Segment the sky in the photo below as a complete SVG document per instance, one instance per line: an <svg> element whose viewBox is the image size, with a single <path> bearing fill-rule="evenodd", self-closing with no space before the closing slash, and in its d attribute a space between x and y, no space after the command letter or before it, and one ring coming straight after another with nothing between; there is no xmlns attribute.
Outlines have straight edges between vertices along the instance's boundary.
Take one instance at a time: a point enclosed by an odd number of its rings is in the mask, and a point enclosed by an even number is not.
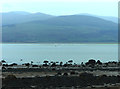
<svg viewBox="0 0 120 89"><path fill-rule="evenodd" d="M96 15L105 16L113 16L117 17L118 15L118 0L0 0L1 6L0 4L1 9L0 7L0 12L4 12L17 11L25 11L34 13L38 12L54 15L58 16L59 15L69 15L76 14L87 13Z"/></svg>

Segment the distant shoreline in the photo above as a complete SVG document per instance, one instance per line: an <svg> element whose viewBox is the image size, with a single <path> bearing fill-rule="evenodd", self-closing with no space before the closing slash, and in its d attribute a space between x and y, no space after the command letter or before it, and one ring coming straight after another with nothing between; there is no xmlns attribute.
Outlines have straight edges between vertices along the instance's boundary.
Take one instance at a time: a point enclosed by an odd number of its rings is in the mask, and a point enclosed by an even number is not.
<svg viewBox="0 0 120 89"><path fill-rule="evenodd" d="M34 43L30 42L32 43L26 42L21 43L23 42L16 42L18 43L14 42L2 42L4 43L0 43L1 44L120 44L120 43L101 43L103 42L99 43L98 42L94 43L88 43L90 42L86 43L88 42L80 43L45 43L37 42L39 43Z"/></svg>

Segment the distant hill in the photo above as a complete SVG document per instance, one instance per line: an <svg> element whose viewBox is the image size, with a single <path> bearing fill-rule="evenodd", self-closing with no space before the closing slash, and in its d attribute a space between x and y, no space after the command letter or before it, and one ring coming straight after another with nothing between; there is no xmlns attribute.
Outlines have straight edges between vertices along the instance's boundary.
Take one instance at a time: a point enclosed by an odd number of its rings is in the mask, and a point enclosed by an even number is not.
<svg viewBox="0 0 120 89"><path fill-rule="evenodd" d="M117 17L107 16L101 16L100 18L110 21L117 23L118 23L118 18Z"/></svg>
<svg viewBox="0 0 120 89"><path fill-rule="evenodd" d="M105 20L111 21L115 23L118 23L118 18L117 17L109 16L100 16L91 14L85 13L80 14L78 15L84 15L97 17Z"/></svg>
<svg viewBox="0 0 120 89"><path fill-rule="evenodd" d="M68 15L66 16L59 16L55 17L53 16L49 16L51 17L46 19L42 18L45 20L36 19L35 17L33 18L37 20L33 20L29 22L17 24L5 25L3 27L3 42L19 42L24 43L28 42L35 43L80 43L85 42L89 43L94 42L99 42L106 43L117 42L118 35L118 31L117 24L111 21L105 20L97 17L85 15ZM39 12L38 15L39 17Z"/></svg>
<svg viewBox="0 0 120 89"><path fill-rule="evenodd" d="M2 13L1 12L0 14L2 14L2 24L5 25L15 24L27 22L32 21L39 20L43 20L54 17L54 16L42 13L33 13L18 11L14 12Z"/></svg>

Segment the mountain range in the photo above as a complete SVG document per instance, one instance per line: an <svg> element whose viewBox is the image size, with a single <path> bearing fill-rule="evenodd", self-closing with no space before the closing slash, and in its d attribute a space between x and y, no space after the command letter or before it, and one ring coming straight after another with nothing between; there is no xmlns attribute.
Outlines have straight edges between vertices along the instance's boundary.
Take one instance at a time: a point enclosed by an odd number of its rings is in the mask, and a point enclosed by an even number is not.
<svg viewBox="0 0 120 89"><path fill-rule="evenodd" d="M10 13L0 13L1 14L2 14L2 23L3 21L2 28L2 38L3 42L25 43L85 43L83 42L90 43L98 42L101 43L108 43L117 42L118 38L118 28L116 19L117 19L116 17L112 17L100 16L85 14L69 15L59 16L55 16L42 13L38 13L20 12L8 12Z"/></svg>

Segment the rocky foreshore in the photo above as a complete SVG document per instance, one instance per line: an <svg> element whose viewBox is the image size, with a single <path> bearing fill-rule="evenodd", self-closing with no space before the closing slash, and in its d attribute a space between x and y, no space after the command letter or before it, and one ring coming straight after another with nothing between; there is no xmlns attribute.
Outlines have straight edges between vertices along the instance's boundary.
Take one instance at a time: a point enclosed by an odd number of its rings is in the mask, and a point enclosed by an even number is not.
<svg viewBox="0 0 120 89"><path fill-rule="evenodd" d="M67 88L70 89L79 89L87 87L89 87L93 88L94 85L94 88L98 86L105 87L116 86L118 86L116 85L120 83L120 76L106 76L108 75L94 76L94 75L90 73L84 73L86 72L82 73L78 76L68 76L67 72L62 75L50 76L39 77L39 76L34 77L30 77L18 78L17 77L13 75L9 75L5 78L3 78L3 88L1 89L67 89ZM66 87L66 88L62 88L62 87ZM73 87L75 88L72 88Z"/></svg>
<svg viewBox="0 0 120 89"><path fill-rule="evenodd" d="M81 63L80 65L75 64L72 64L72 60L71 59L68 63L64 64L61 63L59 64L52 62L52 64L48 64L48 61L44 61L44 64L42 65L29 64L27 63L22 65L12 64L11 65L5 64L2 67L2 89L93 89L91 88L98 89L120 89L120 63L118 62L113 62L103 63L99 61L96 62L95 60L90 60L86 63L85 64Z"/></svg>

